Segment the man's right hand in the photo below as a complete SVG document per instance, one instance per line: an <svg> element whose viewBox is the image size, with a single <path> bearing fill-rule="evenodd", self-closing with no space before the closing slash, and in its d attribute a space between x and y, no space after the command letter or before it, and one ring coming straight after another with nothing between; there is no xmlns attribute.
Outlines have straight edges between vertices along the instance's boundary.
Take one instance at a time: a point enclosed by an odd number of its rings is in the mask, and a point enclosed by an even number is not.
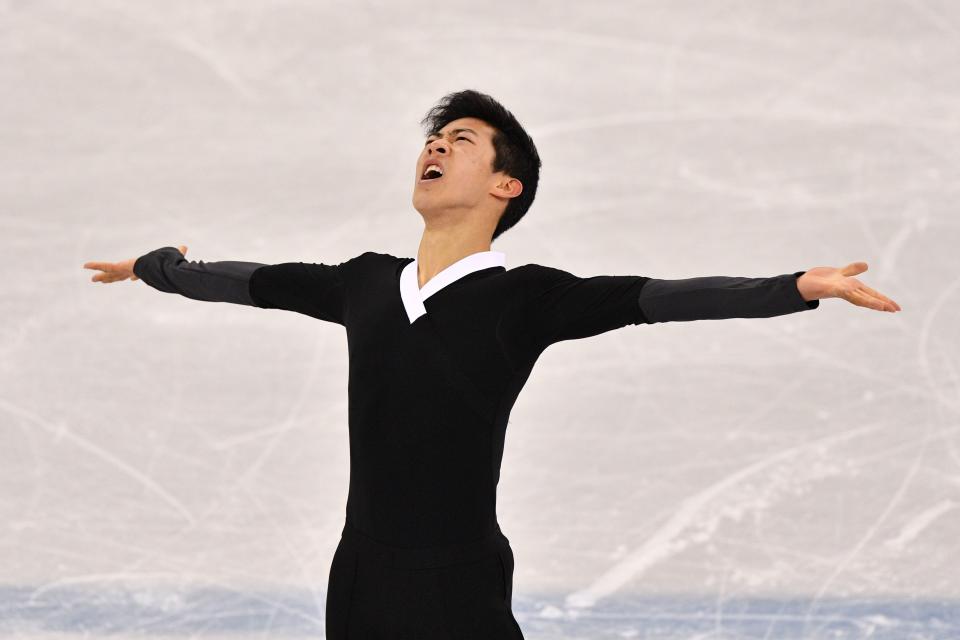
<svg viewBox="0 0 960 640"><path fill-rule="evenodd" d="M83 265L83 268L97 270L101 272L93 276L91 280L97 282L111 283L128 279L135 281L140 279L133 273L133 267L137 259L135 258L115 263L105 262L88 262ZM185 255L187 251L187 246L181 244L178 248L182 255Z"/></svg>

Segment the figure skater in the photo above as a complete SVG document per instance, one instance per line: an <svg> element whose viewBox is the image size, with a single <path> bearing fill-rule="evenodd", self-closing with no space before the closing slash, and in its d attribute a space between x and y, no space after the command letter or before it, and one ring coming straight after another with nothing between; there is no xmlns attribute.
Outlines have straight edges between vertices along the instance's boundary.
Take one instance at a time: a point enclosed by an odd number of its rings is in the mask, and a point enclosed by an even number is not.
<svg viewBox="0 0 960 640"><path fill-rule="evenodd" d="M104 283L141 279L155 289L200 300L291 311L345 327L349 350L349 486L344 526L331 564L326 601L327 639L522 639L512 609L514 553L496 518L496 495L508 416L538 357L552 343L589 337L629 325L730 318L765 318L818 308L820 299L839 298L868 309L893 312L901 307L854 277L868 269L864 261L759 278L712 276L671 280L632 275L577 276L560 268L529 263L507 269L505 253L491 250L491 243L523 217L534 201L541 163L535 145L513 114L489 95L468 89L444 96L420 121L427 134L417 162L412 201L425 224L415 259L368 251L338 264L291 262L271 265L242 261L187 261L187 246L163 246L135 259L115 263L89 262L82 266L100 271L91 280Z"/></svg>

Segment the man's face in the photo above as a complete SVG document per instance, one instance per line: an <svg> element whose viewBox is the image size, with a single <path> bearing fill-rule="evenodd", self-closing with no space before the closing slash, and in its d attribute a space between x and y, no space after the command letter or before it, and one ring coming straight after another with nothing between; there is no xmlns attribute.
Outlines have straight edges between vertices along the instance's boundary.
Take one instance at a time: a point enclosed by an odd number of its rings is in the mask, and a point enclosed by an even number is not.
<svg viewBox="0 0 960 640"><path fill-rule="evenodd" d="M469 212L480 208L495 209L499 205L500 212L505 205L492 194L500 194L497 185L511 179L502 172L493 173L491 169L495 153L492 141L495 129L483 121L475 118L462 118L450 122L441 129L439 133L428 136L417 162L413 198L413 206L425 216L448 212ZM428 173L425 179L424 173L433 160L441 166L443 173L440 178Z"/></svg>

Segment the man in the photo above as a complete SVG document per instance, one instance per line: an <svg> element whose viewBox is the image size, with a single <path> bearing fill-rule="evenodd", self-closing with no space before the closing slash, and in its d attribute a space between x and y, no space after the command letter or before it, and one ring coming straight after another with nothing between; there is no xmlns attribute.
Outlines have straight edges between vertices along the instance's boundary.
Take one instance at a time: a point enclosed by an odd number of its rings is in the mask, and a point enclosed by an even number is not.
<svg viewBox="0 0 960 640"><path fill-rule="evenodd" d="M187 262L185 246L162 248L120 263L87 262L84 267L103 271L91 279L102 282L141 278L151 287L197 299L293 311L345 326L349 347L349 414L350 480L344 529L331 565L326 604L327 638L362 638L523 638L511 609L514 557L496 519L496 492L508 416L539 355L552 343L595 335L628 325L706 319L771 317L819 307L819 299L837 297L870 309L896 311L899 305L852 277L868 269L862 261L838 268L824 267L766 278L716 276L671 280L628 275L579 277L560 269L530 263L506 270L504 253L490 250L491 242L521 219L534 200L541 163L533 142L513 115L490 96L470 90L447 94L423 119L429 134L416 166L413 204L426 223L415 260L370 251L336 265L319 263Z"/></svg>

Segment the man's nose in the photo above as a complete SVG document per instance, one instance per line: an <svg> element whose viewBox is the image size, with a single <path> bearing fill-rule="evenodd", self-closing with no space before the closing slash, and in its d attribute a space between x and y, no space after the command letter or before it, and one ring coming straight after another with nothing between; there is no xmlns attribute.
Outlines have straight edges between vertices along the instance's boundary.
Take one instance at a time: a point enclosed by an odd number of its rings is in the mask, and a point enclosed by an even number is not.
<svg viewBox="0 0 960 640"><path fill-rule="evenodd" d="M428 147L428 152L443 154L447 153L446 146L446 142L439 142L435 143L431 143Z"/></svg>

